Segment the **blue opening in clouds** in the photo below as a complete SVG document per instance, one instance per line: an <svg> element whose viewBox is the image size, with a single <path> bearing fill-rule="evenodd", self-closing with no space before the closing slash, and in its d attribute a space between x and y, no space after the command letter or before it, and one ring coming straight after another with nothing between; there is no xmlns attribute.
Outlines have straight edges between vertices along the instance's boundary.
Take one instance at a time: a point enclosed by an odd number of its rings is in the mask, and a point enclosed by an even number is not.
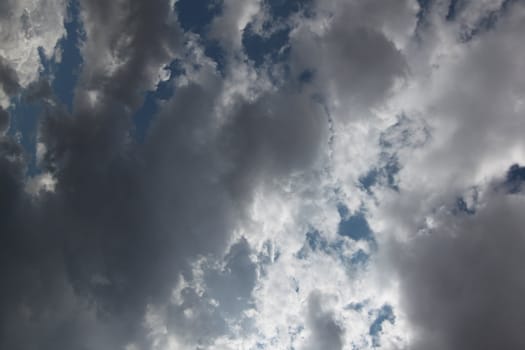
<svg viewBox="0 0 525 350"><path fill-rule="evenodd" d="M507 173L505 181L505 185L510 193L517 193L522 190L522 186L525 181L525 167L521 166L517 164L513 164L510 168Z"/></svg>
<svg viewBox="0 0 525 350"><path fill-rule="evenodd" d="M212 40L208 39L203 41L205 55L213 60L217 65L217 70L223 74L226 63L225 51L219 44L218 40Z"/></svg>
<svg viewBox="0 0 525 350"><path fill-rule="evenodd" d="M221 14L222 10L222 1L188 0L178 0L175 5L181 27L186 31L190 31L199 34L201 44L204 46L204 54L216 62L218 71L223 73L225 65L225 52L217 40L209 38L208 33L209 27L215 17Z"/></svg>
<svg viewBox="0 0 525 350"><path fill-rule="evenodd" d="M57 43L57 48L61 51L60 60L55 56L48 59L42 47L38 49L41 67L39 82L33 83L27 90L22 92L22 98L16 99L9 110L12 117L8 134L17 136L27 155L27 172L30 177L40 173L36 161L36 151L39 117L43 111L42 105L33 101L31 94L40 88L50 88L50 94L71 111L74 97L74 92L82 59L78 45L81 38L82 28L79 15L79 5L77 1L68 2L69 21L65 21L66 36Z"/></svg>
<svg viewBox="0 0 525 350"><path fill-rule="evenodd" d="M299 12L297 11L304 10L307 14L310 6L313 0L266 0L265 2L268 7L273 18L284 18L289 16L294 13Z"/></svg>
<svg viewBox="0 0 525 350"><path fill-rule="evenodd" d="M42 106L30 97L32 87L36 87L40 83L35 83L25 91L22 91L22 96L18 98L14 99L13 103L8 110L11 116L10 127L8 131L8 135L17 137L26 154L27 164L27 175L32 176L39 172L36 160L37 136L39 120L39 116L43 110ZM43 49L39 47L38 52L41 64L40 79L44 84L48 78L52 68L53 62L47 59Z"/></svg>
<svg viewBox="0 0 525 350"><path fill-rule="evenodd" d="M286 28L273 33L267 37L254 32L251 24L248 24L243 33L242 42L247 56L254 62L256 66L260 66L266 59L270 59L273 62L277 62L286 58L289 52L285 47L288 42L290 29Z"/></svg>
<svg viewBox="0 0 525 350"><path fill-rule="evenodd" d="M419 10L417 15L418 21L418 25L425 21L426 17L430 10L432 4L432 0L417 0L419 6Z"/></svg>
<svg viewBox="0 0 525 350"><path fill-rule="evenodd" d="M39 51L40 61L43 68L40 75L41 79L50 81L54 96L71 112L74 98L74 93L80 69L83 62L79 46L81 40L85 39L81 22L79 5L77 1L72 1L68 3L68 19L63 23L67 34L57 42L57 48L60 53L49 60L41 49Z"/></svg>
<svg viewBox="0 0 525 350"><path fill-rule="evenodd" d="M347 207L341 204L338 207L339 214L341 218L338 229L338 233L339 235L348 237L354 240L373 240L373 234L363 213L359 212L353 215L350 215Z"/></svg>
<svg viewBox="0 0 525 350"><path fill-rule="evenodd" d="M352 265L366 264L369 261L370 257L371 256L361 249L358 250L358 251L351 256L350 261Z"/></svg>
<svg viewBox="0 0 525 350"><path fill-rule="evenodd" d="M369 193L371 193L371 188L378 183L385 184L392 189L398 191L399 189L396 182L396 176L401 169L400 168L399 163L396 156L389 156L383 153L383 157L387 159L386 162L382 168L374 168L370 170L367 174L359 178L359 181L362 187Z"/></svg>
<svg viewBox="0 0 525 350"><path fill-rule="evenodd" d="M78 1L71 1L68 6L70 21L65 21L66 37L60 40L59 45L62 51L61 60L55 67L54 79L52 85L55 94L60 101L71 111L74 97L75 88L80 68L83 62L79 47L80 41L84 39L83 28L80 20L79 7Z"/></svg>
<svg viewBox="0 0 525 350"><path fill-rule="evenodd" d="M395 321L395 317L393 309L390 305L383 305L379 312L377 317L371 325L369 329L369 333L372 337L373 347L380 347L380 334L382 330L384 322L389 322L394 325Z"/></svg>
<svg viewBox="0 0 525 350"><path fill-rule="evenodd" d="M326 250L328 246L328 242L321 235L318 231L312 231L314 232L309 232L306 234L306 238L309 246L313 251L320 250L326 251Z"/></svg>
<svg viewBox="0 0 525 350"><path fill-rule="evenodd" d="M323 253L337 257L341 264L350 270L354 269L355 267L359 267L368 262L370 255L361 249L350 255L347 253L345 241L342 239L337 239L329 242L318 230L313 230L306 233L305 241L305 245L296 253L296 257L301 260L307 259L310 253ZM375 248L375 243L372 239L370 242Z"/></svg>
<svg viewBox="0 0 525 350"><path fill-rule="evenodd" d="M446 17L446 20L449 21L454 21L458 12L460 11L460 6L463 4L462 1L458 0L451 0L449 5L448 10Z"/></svg>
<svg viewBox="0 0 525 350"><path fill-rule="evenodd" d="M371 169L366 175L359 178L359 181L362 187L369 192L371 191L371 187L376 184L378 179L379 173L377 169Z"/></svg>
<svg viewBox="0 0 525 350"><path fill-rule="evenodd" d="M213 18L222 12L222 1L196 0L178 0L175 5L175 9L177 12L180 25L186 31L191 31L200 34L204 34L208 28Z"/></svg>
<svg viewBox="0 0 525 350"><path fill-rule="evenodd" d="M159 100L167 100L173 96L174 90L173 79L178 76L184 73L179 61L175 60L168 66L164 68L169 71L169 79L159 83L155 91L148 91L145 95L143 104L134 114L133 119L135 126L134 135L136 142L143 143L152 122L158 110L158 104Z"/></svg>

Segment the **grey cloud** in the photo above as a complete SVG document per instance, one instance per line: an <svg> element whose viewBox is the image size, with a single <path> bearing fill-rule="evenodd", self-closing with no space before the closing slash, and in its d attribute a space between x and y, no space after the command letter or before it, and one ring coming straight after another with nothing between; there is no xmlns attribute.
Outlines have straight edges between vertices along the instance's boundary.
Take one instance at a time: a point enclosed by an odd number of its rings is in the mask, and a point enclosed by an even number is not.
<svg viewBox="0 0 525 350"><path fill-rule="evenodd" d="M162 107L143 146L130 141L129 107L138 104L137 94L147 86L140 77L167 57L145 47L146 53L139 53L140 39L136 39L130 52L132 59L110 78L110 84L103 87L98 104L91 108L82 95L77 99L74 115L50 107L40 124L39 141L47 147L42 166L56 178L55 192L45 193L34 202L23 190L24 166L22 161L13 169L19 172L9 178L17 184L5 183L6 188L15 193L2 199L11 211L18 199L29 207L9 216L13 223L12 229L1 230L5 249L14 253L7 256L6 273L14 278L23 270L36 271L37 277L25 276L22 280L54 282L29 289L40 292L40 298L13 293L16 289L26 290L23 282L10 281L13 291L1 299L14 310L2 314L2 324L11 324L28 298L27 308L34 318L35 327L43 327L30 343L21 342L23 331L31 333L33 328L21 322L17 333L6 332L2 339L5 346L19 343L22 349L32 349L48 335L57 334L57 342L42 343L44 348L58 345L95 348L82 329L93 329L93 324L82 321L83 313L68 312L68 306L60 304L64 291L69 290L74 294L73 311L78 303L88 303L85 312L92 311L103 329L96 329L99 338L108 340L96 346L100 350L132 342L145 344L147 337L143 328L143 318L148 304L162 304L168 299L179 274L189 274L191 258L201 254L220 254L227 246L228 238L243 217L255 189L269 176L283 176L313 165L327 131L326 120L319 105L313 100L291 93L287 96L271 94L259 101L250 102L239 99L230 120L220 127L216 122L215 107L223 83L214 74L204 83L192 83L177 88L175 96ZM226 271L209 275L210 292L222 305L224 314L234 314L247 307L256 276L245 243L234 247L227 258ZM224 333L224 320L204 304L197 304L204 322L211 322L208 336ZM50 313L43 306L52 300L64 309L65 315ZM184 329L183 317L173 309L172 326ZM82 72L82 89L89 89L89 67ZM148 37L155 37L158 27L144 24L136 27L149 29ZM195 297L189 289L184 298L187 305L195 305ZM227 293L224 280L237 287L236 293ZM151 5L159 13L168 9L165 5ZM40 270L41 260L50 261L49 268ZM68 338L58 336L66 323ZM85 11L91 10L96 4L83 3ZM51 317L45 329L45 314ZM153 40L156 45L163 46L165 42ZM20 249L27 250L26 254L15 253Z"/></svg>
<svg viewBox="0 0 525 350"><path fill-rule="evenodd" d="M222 151L230 156L235 167L229 176L228 181L233 190L243 192L250 187L254 178L271 178L284 176L298 170L314 166L319 158L321 147L328 142L328 120L322 106L314 99L291 92L287 94L282 92L278 95L272 94L261 97L257 102L245 104L239 108L229 126L225 131L221 140Z"/></svg>
<svg viewBox="0 0 525 350"><path fill-rule="evenodd" d="M25 87L30 83L38 79L40 64L40 53L49 56L53 51L57 42L64 33L63 21L66 8L64 0L29 1L25 0L16 1L6 0L0 6L0 19L2 23L0 37L2 44L0 51L0 81L7 94L15 94L20 87Z"/></svg>
<svg viewBox="0 0 525 350"><path fill-rule="evenodd" d="M318 292L314 292L308 297L307 326L311 333L309 338L307 338L306 343L305 350L323 349L332 350L339 350L343 349L344 330L334 319L334 315L323 307L323 295Z"/></svg>
<svg viewBox="0 0 525 350"><path fill-rule="evenodd" d="M324 97L329 107L334 107L338 104L343 105L352 118L359 118L371 108L382 101L391 91L397 79L403 79L408 72L404 56L387 36L381 30L382 20L380 15L377 23L369 23L362 18L368 18L365 6L341 4L341 7L329 22L327 30L319 34L306 26L300 27L292 33L291 44L292 67L294 76L298 77L305 71L314 71L312 92ZM335 106L333 100L337 100Z"/></svg>
<svg viewBox="0 0 525 350"><path fill-rule="evenodd" d="M244 312L253 307L252 295L259 278L255 248L242 239L229 247L233 232L247 222L255 194L269 184L306 171L317 170L328 150L331 130L326 110L317 97L340 100L351 111L366 111L383 103L398 79L408 78L407 59L391 32L404 33L412 28L402 20L414 14L409 2L379 6L379 1L355 2L332 15L327 31L318 36L305 25L292 31L290 69L297 76L306 69L314 72L312 81L300 92L293 83L284 83L248 100L239 95L231 96L226 107L222 99L232 83L234 68L221 77L201 58L189 55L182 41L194 39L181 32L169 1L123 1L81 0L80 7L87 40L80 47L84 59L72 115L48 104L39 126L38 141L46 147L42 168L56 179L55 189L33 197L25 192L27 159L19 143L9 136L0 135L0 271L4 277L0 297L0 348L35 349L117 349L134 342L144 349L152 347L143 320L149 306L167 306L167 333L181 336L191 346L208 347L216 338L229 333L232 319L246 317ZM522 348L525 344L518 331L524 327L520 301L525 285L517 267L523 252L523 194L496 194L473 216L446 216L429 236L419 237L408 244L391 243L391 259L400 275L404 308L418 333L414 349L456 349L492 347ZM518 13L498 29L507 36L501 41L487 33L487 44L473 45L472 55L453 70L466 84L444 93L438 102L447 118L458 121L459 131L443 154L452 154L461 165L467 154L474 164L479 150L494 148L494 155L521 144L523 124L505 96L522 93L521 64L511 54L522 52L512 47L522 27ZM131 140L132 115L144 100L144 92L155 88L158 70L178 57L193 69L174 81L175 96L160 104L143 145ZM343 349L347 325L341 325L322 292L311 294L306 303L305 323L310 333L305 349ZM427 125L416 118L383 134L384 140L405 149L427 145ZM204 259L201 286L183 287L179 302L169 302L178 279L197 280L192 264L196 258ZM29 86L27 94L34 102L51 98L49 83L42 81ZM0 80L5 91L18 92L16 74L4 65L0 71ZM478 147L480 139L493 135L497 135L490 147ZM7 112L0 109L0 133L6 129ZM496 113L505 111L502 123L494 122ZM318 16L325 16L323 3L317 2ZM449 164L438 157L430 160L436 164ZM305 24L316 18L300 18ZM492 73L501 67L501 74Z"/></svg>
<svg viewBox="0 0 525 350"><path fill-rule="evenodd" d="M168 310L168 321L167 325L172 333L178 334L189 343L202 346L209 346L213 339L228 332L228 325L218 309L214 305L210 303L210 300L202 297L193 288L185 288L181 293L182 303L170 306Z"/></svg>
<svg viewBox="0 0 525 350"><path fill-rule="evenodd" d="M229 314L238 314L243 310L250 306L250 302L251 294L257 280L257 264L250 258L251 250L247 241L243 239L234 245L233 245L225 258L226 264L222 271L212 270L206 273L205 277L208 293L212 297L218 301L220 309Z"/></svg>
<svg viewBox="0 0 525 350"><path fill-rule="evenodd" d="M171 274L172 266L181 266L181 253L166 232L157 233L152 225L153 216L145 196L149 180L136 152L128 143L129 127L129 111L125 105L136 106L141 100L140 95L148 86L153 67L170 59L166 41L178 39L166 21L162 21L169 13L168 2L131 2L129 16L122 20L115 20L122 9L112 6L113 13L100 3L85 1L81 3L84 16L98 29L105 30L113 24L120 24L107 32L115 38L130 39L130 44L117 54L130 57L102 92L100 104L95 110L83 103L82 93L75 105L77 111L74 116L51 108L41 124L39 138L47 147L43 166L57 178L56 192L43 194L35 201L24 192L25 165L23 152L11 138L3 139L0 170L2 174L2 224L2 268L6 286L2 292L1 347L26 349L67 348L106 349L124 346L135 338L140 342L144 309L147 302L168 294L177 270ZM29 88L28 97L35 101L49 96L49 85L36 84ZM2 85L13 92L16 80L11 70L2 66ZM90 65L82 73L83 88L89 87ZM64 296L74 291L70 306ZM97 34L92 33L88 40L97 43ZM105 326L96 329L97 318ZM104 280L109 283L96 283L96 276ZM98 45L101 52L112 49ZM96 62L86 60L86 64L96 66ZM85 315L94 313L94 320ZM90 328L96 333L89 336Z"/></svg>
<svg viewBox="0 0 525 350"><path fill-rule="evenodd" d="M413 71L418 73L413 76L415 85L420 91L409 97L404 109L408 111L408 117L422 120L428 128L430 138L423 148L422 158L414 162L412 149L398 153L401 169L399 178L401 187L405 186L412 187L414 182L424 178L429 186L435 189L434 199L455 195L483 177L491 177L500 168L521 159L514 153L524 148L525 144L521 136L525 131L524 106L520 97L525 91L522 60L513 58L524 56L522 46L513 44L519 41L523 29L524 7L522 3L512 2L508 9L493 28L469 43L463 43L455 37L453 25L436 15L430 18L432 25L420 28L418 33L422 39L417 51L409 51ZM422 207L428 196L415 190L412 194L420 196L417 206ZM449 46L461 53L457 55L441 54ZM423 52L431 52L430 56L418 56ZM447 34L440 41L435 36ZM413 218L399 217L405 222ZM430 61L436 64L432 67L428 67Z"/></svg>
<svg viewBox="0 0 525 350"><path fill-rule="evenodd" d="M42 313L50 312L59 301L64 292L61 278L63 273L60 262L55 254L58 247L53 245L52 232L44 228L38 229L39 225L46 222L45 216L40 217L30 200L25 194L23 188L23 181L25 168L21 146L6 136L0 139L0 213L1 219L0 250L1 262L0 267L3 278L3 287L0 293L0 306L2 313L0 320L0 347L12 347L30 345L34 348L35 344L33 339L23 334L31 328L37 331L38 327L32 327L31 322L38 323L42 318Z"/></svg>
<svg viewBox="0 0 525 350"><path fill-rule="evenodd" d="M19 90L20 86L18 82L18 77L17 73L9 64L4 58L0 56L0 84L7 95L12 95L16 94Z"/></svg>
<svg viewBox="0 0 525 350"><path fill-rule="evenodd" d="M525 197L521 194L490 193L485 199L481 209L473 215L461 214L444 216L428 235L418 237L409 244L401 244L392 249L392 257L401 279L403 302L415 332L415 341L411 349L490 349L494 348L517 349L525 346L525 339L522 330L525 325L522 296L525 291L525 281L521 267L525 248L524 221L522 213L525 208Z"/></svg>
<svg viewBox="0 0 525 350"><path fill-rule="evenodd" d="M0 107L0 135L3 135L8 128L9 126L10 117L9 112Z"/></svg>
<svg viewBox="0 0 525 350"><path fill-rule="evenodd" d="M71 233L64 225L64 212L53 195L46 193L37 198L30 197L24 190L24 182L26 169L24 152L19 144L10 137L6 136L0 139L0 241L1 271L3 287L0 293L0 308L2 312L0 319L0 348L32 349L81 348L90 349L104 349L119 346L128 335L124 325L97 318L98 312L89 301L74 293L68 271L69 267L65 260L64 249Z"/></svg>
<svg viewBox="0 0 525 350"><path fill-rule="evenodd" d="M24 98L29 102L38 102L44 100L50 100L54 99L54 95L53 90L49 81L47 80L41 79L38 81L34 82L29 85L25 91Z"/></svg>
<svg viewBox="0 0 525 350"><path fill-rule="evenodd" d="M10 15L10 11L13 6L14 0L6 0L1 2L0 5L0 16L2 16L2 17Z"/></svg>
<svg viewBox="0 0 525 350"><path fill-rule="evenodd" d="M207 259L208 263L203 266L203 284L197 287L185 287L180 293L180 302L168 305L167 326L170 331L180 336L190 343L209 346L216 337L223 335L229 335L232 331L230 327L231 322L242 324L243 318L242 312L254 307L251 303L251 295L257 279L257 265L251 258L252 250L245 238L232 245L223 259ZM218 262L223 262L224 266L220 267L216 266Z"/></svg>
<svg viewBox="0 0 525 350"><path fill-rule="evenodd" d="M125 5L118 3L109 3L98 0L85 0L80 2L82 10L82 19L87 38L86 42L82 46L84 65L78 90L79 94L76 102L78 107L85 106L87 97L85 93L91 90L102 91L104 98L108 98L132 108L138 107L146 90L154 90L158 72L163 66L169 64L174 59L181 44L182 34L174 14L174 9L170 7L171 2L166 0L144 1L130 0Z"/></svg>

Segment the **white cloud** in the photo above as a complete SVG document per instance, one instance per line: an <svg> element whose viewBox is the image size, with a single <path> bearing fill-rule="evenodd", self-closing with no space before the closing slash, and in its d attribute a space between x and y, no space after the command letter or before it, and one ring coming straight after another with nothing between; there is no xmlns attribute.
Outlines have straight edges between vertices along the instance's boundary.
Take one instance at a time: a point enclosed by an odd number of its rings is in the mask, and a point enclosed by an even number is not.
<svg viewBox="0 0 525 350"><path fill-rule="evenodd" d="M48 59L53 56L58 40L65 35L65 29L63 24L66 14L66 2L62 0L22 0L18 1L6 1L0 7L2 13L0 17L0 40L2 44L0 48L0 55L17 74L19 83L23 88L38 79L41 67L39 51L40 48ZM1 102L2 107L7 107L9 103L5 97Z"/></svg>
<svg viewBox="0 0 525 350"><path fill-rule="evenodd" d="M252 19L261 9L261 0L227 0L222 3L221 14L215 18L211 24L210 33L210 37L217 39L224 45L228 53L235 54L235 52L241 49L243 32L247 25Z"/></svg>

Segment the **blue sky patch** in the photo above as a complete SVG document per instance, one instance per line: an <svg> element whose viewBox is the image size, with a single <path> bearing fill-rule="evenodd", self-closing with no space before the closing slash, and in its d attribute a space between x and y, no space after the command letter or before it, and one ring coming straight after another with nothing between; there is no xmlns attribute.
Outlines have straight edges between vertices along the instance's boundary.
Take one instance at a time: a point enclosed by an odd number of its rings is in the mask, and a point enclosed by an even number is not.
<svg viewBox="0 0 525 350"><path fill-rule="evenodd" d="M283 29L271 34L270 36L266 37L254 32L250 23L243 32L242 42L248 58L254 61L256 68L264 63L265 59L269 59L273 62L277 62L286 59L290 50L282 49L287 45L289 37L290 29Z"/></svg>
<svg viewBox="0 0 525 350"><path fill-rule="evenodd" d="M419 10L417 15L418 21L418 26L426 22L426 17L430 11L432 3L432 0L417 0L419 6Z"/></svg>
<svg viewBox="0 0 525 350"><path fill-rule="evenodd" d="M71 1L68 6L70 21L65 21L66 37L60 40L59 45L62 51L62 57L60 63L54 63L54 77L52 85L55 94L59 101L66 105L71 113L73 103L75 86L77 82L80 69L83 62L79 47L80 42L85 40L85 36L80 18L78 1Z"/></svg>
<svg viewBox="0 0 525 350"><path fill-rule="evenodd" d="M397 157L390 157L384 166L380 168L375 168L371 169L368 173L363 176L359 178L359 182L363 189L365 189L367 193L372 194L372 187L378 183L383 184L392 189L398 191L399 189L397 184L396 175L400 171L400 167L398 162Z"/></svg>
<svg viewBox="0 0 525 350"><path fill-rule="evenodd" d="M395 321L395 317L393 309L390 305L384 305L379 311L378 315L374 322L371 325L369 329L369 333L372 337L373 345L375 347L380 347L380 336L382 331L383 323L385 322L389 322L394 325Z"/></svg>
<svg viewBox="0 0 525 350"><path fill-rule="evenodd" d="M326 251L328 244L327 240L323 237L321 235L318 231L314 231L312 232L308 232L306 235L306 240L309 246L312 251L318 251L316 250Z"/></svg>
<svg viewBox="0 0 525 350"><path fill-rule="evenodd" d="M273 18L285 18L289 16L294 13L296 13L301 10L307 11L313 0L266 0L265 2L269 9L270 13Z"/></svg>
<svg viewBox="0 0 525 350"><path fill-rule="evenodd" d="M454 21L458 12L460 12L460 11L464 4L464 2L460 0L451 0L449 6L446 18L447 21Z"/></svg>
<svg viewBox="0 0 525 350"><path fill-rule="evenodd" d="M374 168L374 169L370 170L367 174L359 178L359 181L361 185L366 191L370 193L371 191L371 187L375 185L377 183L379 175L380 175L378 170Z"/></svg>
<svg viewBox="0 0 525 350"><path fill-rule="evenodd" d="M510 193L517 193L521 192L523 184L525 181L525 167L521 166L517 164L513 164L509 169L505 181L505 185Z"/></svg>
<svg viewBox="0 0 525 350"><path fill-rule="evenodd" d="M216 39L211 39L208 34L209 28L214 18L218 16L222 13L222 8L223 2L218 0L213 1L195 0L180 0L174 5L182 28L186 31L190 31L200 35L200 42L204 48L205 55L217 63L217 68L220 73L223 73L226 62L224 50Z"/></svg>
<svg viewBox="0 0 525 350"><path fill-rule="evenodd" d="M178 0L175 5L175 9L177 12L180 25L186 31L190 31L202 35L207 31L210 24L214 17L220 14L222 10L222 1L194 0Z"/></svg>
<svg viewBox="0 0 525 350"><path fill-rule="evenodd" d="M370 257L371 256L361 249L360 248L357 252L352 255L350 261L352 265L356 265L365 264L369 261Z"/></svg>
<svg viewBox="0 0 525 350"><path fill-rule="evenodd" d="M143 104L134 114L133 119L135 126L134 134L136 142L143 143L145 139L151 123L158 111L158 100L167 100L173 96L174 90L173 79L178 76L184 73L183 69L180 67L180 63L176 60L167 67L165 69L170 71L170 76L168 80L159 82L156 90L146 92Z"/></svg>
<svg viewBox="0 0 525 350"><path fill-rule="evenodd" d="M360 212L350 215L347 207L341 204L337 207L341 218L338 229L338 233L339 235L348 237L354 240L373 240L373 234L364 215L364 213Z"/></svg>
<svg viewBox="0 0 525 350"><path fill-rule="evenodd" d="M78 45L83 38L83 31L79 16L79 5L77 1L70 1L68 5L68 16L70 20L65 22L66 36L59 41L57 45L62 52L60 61L56 62L54 57L48 59L40 47L38 51L41 65L39 81L32 84L22 93L22 97L15 100L9 110L11 116L9 135L18 135L21 144L26 152L27 158L27 172L29 176L34 176L40 172L36 163L36 149L39 118L43 111L42 106L31 98L32 91L39 85L47 88L49 82L51 89L50 94L71 111L73 103L75 87L78 79L79 70L82 63L82 59Z"/></svg>

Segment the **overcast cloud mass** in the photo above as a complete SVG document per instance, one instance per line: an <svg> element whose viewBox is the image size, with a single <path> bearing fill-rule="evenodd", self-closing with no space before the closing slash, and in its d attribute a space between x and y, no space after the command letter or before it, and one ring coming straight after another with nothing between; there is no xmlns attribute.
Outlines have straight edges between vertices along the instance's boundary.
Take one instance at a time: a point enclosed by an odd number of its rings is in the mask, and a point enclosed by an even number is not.
<svg viewBox="0 0 525 350"><path fill-rule="evenodd" d="M525 349L525 44L525 2L515 0L0 0L0 319L0 350L258 350L262 349L305 350L424 350Z"/></svg>

